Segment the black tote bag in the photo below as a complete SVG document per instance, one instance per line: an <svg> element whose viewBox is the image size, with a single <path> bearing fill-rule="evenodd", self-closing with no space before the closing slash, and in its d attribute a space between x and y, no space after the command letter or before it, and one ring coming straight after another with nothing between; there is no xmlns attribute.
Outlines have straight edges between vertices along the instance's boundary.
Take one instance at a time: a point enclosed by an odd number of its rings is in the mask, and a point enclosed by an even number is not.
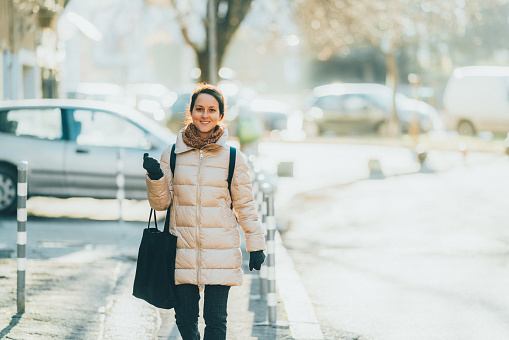
<svg viewBox="0 0 509 340"><path fill-rule="evenodd" d="M158 230L155 210L151 209L148 225L144 230L138 254L137 264L133 289L133 295L138 298L142 299L156 307L164 309L173 309L177 304L174 276L177 237L173 235L169 232L170 206L167 212L163 231ZM150 223L153 211L155 227L151 228Z"/></svg>

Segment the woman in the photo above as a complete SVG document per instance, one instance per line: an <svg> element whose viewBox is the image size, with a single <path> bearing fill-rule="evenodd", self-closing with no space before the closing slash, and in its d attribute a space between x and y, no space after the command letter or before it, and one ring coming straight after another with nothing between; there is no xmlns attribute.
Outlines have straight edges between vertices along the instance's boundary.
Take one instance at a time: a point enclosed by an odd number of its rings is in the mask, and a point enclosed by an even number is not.
<svg viewBox="0 0 509 340"><path fill-rule="evenodd" d="M150 206L156 210L165 211L172 202L170 231L178 237L175 270L175 282L179 305L175 309L176 323L183 339L200 339L198 324L200 291L204 285L204 309L203 314L206 325L204 339L226 339L227 298L230 286L240 286L243 279L240 234L237 228L237 220L245 235L246 248L250 255L249 268L259 270L264 260L265 243L263 229L257 213L247 166L241 154L237 156L231 188L231 198L227 182L229 159L228 132L224 124L225 106L223 95L216 87L206 84L199 84L192 95L186 118L186 127L179 132L175 147L176 159L175 174L171 174L170 163L171 145L163 152L160 163L152 157L144 157L143 167L147 170L147 193ZM235 213L230 208L232 202Z"/></svg>

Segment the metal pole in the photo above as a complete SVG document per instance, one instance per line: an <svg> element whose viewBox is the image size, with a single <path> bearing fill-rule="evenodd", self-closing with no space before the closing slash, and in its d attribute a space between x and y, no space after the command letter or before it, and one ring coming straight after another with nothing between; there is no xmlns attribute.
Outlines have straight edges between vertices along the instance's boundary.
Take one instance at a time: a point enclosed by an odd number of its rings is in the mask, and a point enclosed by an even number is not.
<svg viewBox="0 0 509 340"><path fill-rule="evenodd" d="M18 178L17 191L18 195L17 206L17 279L17 313L21 314L25 312L25 293L26 271L26 252L27 234L26 230L27 212L26 206L27 196L27 174L28 164L25 160L18 163Z"/></svg>
<svg viewBox="0 0 509 340"><path fill-rule="evenodd" d="M209 53L209 83L216 84L217 80L217 54L216 19L215 0L208 0L208 19L209 23L208 28Z"/></svg>
<svg viewBox="0 0 509 340"><path fill-rule="evenodd" d="M117 192L116 197L118 201L119 209L119 222L122 223L123 221L123 202L125 198L125 178L123 170L124 149L120 148L118 151L117 166L117 177L116 175Z"/></svg>
<svg viewBox="0 0 509 340"><path fill-rule="evenodd" d="M268 271L267 266L262 266L259 272L260 286L260 299L267 299L267 285ZM262 224L265 230L264 231L265 235L267 235L266 217L267 213L266 204L264 204L265 200L265 193L259 190L257 194L257 200L259 203L260 212L261 216ZM261 186L265 186L265 184ZM260 188L260 181L259 186Z"/></svg>
<svg viewBox="0 0 509 340"><path fill-rule="evenodd" d="M265 199L267 208L266 224L267 226L267 257L268 279L267 308L268 306L268 318L269 324L274 325L277 323L277 302L278 302L276 290L275 260L275 242L276 222L274 212L274 196L272 192L267 194Z"/></svg>

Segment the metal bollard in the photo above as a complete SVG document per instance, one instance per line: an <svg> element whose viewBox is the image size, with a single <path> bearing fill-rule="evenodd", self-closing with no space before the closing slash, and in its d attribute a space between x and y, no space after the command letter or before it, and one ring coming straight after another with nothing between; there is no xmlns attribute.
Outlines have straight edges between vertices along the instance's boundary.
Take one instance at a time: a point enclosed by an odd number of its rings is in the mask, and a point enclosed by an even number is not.
<svg viewBox="0 0 509 340"><path fill-rule="evenodd" d="M265 218L266 212L266 206L264 203L264 194L261 189L263 184L264 176L258 171L260 170L254 167L254 172L253 189L256 206L259 214L259 217L265 229L264 233L266 234ZM262 266L258 273L260 286L260 299L266 299L267 293L267 270L266 266Z"/></svg>
<svg viewBox="0 0 509 340"><path fill-rule="evenodd" d="M118 149L117 168L117 177L116 175L117 192L116 197L118 201L119 209L119 222L123 223L123 202L125 198L125 178L123 170L124 149Z"/></svg>
<svg viewBox="0 0 509 340"><path fill-rule="evenodd" d="M28 164L25 160L18 163L18 176L17 191L18 195L17 202L17 313L21 314L25 312L25 293L26 271L26 252L27 234L26 230L27 212L26 206L27 198L27 176Z"/></svg>
<svg viewBox="0 0 509 340"><path fill-rule="evenodd" d="M276 223L274 211L274 197L273 192L269 192L265 195L265 199L267 210L266 218L267 234L267 264L268 274L267 278L268 282L267 302L268 312L268 320L270 325L275 325L277 321L277 307L278 301L276 289L275 257L275 241Z"/></svg>
<svg viewBox="0 0 509 340"><path fill-rule="evenodd" d="M458 148L463 157L463 162L465 166L467 165L467 161L468 149L467 144L464 142L460 142L458 146Z"/></svg>
<svg viewBox="0 0 509 340"><path fill-rule="evenodd" d="M267 288L268 270L267 266L262 266L259 272L260 286L260 299L267 299ZM261 191L258 192L259 210L261 216L262 224L264 227L264 232L267 236L267 232L266 219L267 211L265 201L265 193ZM265 184L261 184L262 188Z"/></svg>

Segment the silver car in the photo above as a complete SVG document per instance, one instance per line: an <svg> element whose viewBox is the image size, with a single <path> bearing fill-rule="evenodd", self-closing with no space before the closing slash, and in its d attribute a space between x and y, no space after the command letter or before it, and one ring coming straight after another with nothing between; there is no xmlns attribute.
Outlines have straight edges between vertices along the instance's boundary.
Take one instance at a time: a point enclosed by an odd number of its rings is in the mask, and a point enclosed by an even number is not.
<svg viewBox="0 0 509 340"><path fill-rule="evenodd" d="M117 175L121 170L125 177L125 197L129 199L146 199L145 171L142 167L142 159L145 152L158 159L165 148L171 143L175 143L175 135L138 111L119 105L96 101L45 99L0 102L0 214L11 213L16 210L17 198L17 164L21 161L28 161L28 196L35 196L111 198L115 198L117 194Z"/></svg>
<svg viewBox="0 0 509 340"><path fill-rule="evenodd" d="M393 93L392 89L384 85L371 83L347 83L343 84L329 84L316 87L308 97L304 106L304 128L309 135L319 135L329 132L341 134L377 133L392 113L392 101ZM419 100L409 98L398 92L395 97L398 116L402 132L407 132L412 121L417 117L421 132L427 132L439 126L439 118L436 109L426 103Z"/></svg>

